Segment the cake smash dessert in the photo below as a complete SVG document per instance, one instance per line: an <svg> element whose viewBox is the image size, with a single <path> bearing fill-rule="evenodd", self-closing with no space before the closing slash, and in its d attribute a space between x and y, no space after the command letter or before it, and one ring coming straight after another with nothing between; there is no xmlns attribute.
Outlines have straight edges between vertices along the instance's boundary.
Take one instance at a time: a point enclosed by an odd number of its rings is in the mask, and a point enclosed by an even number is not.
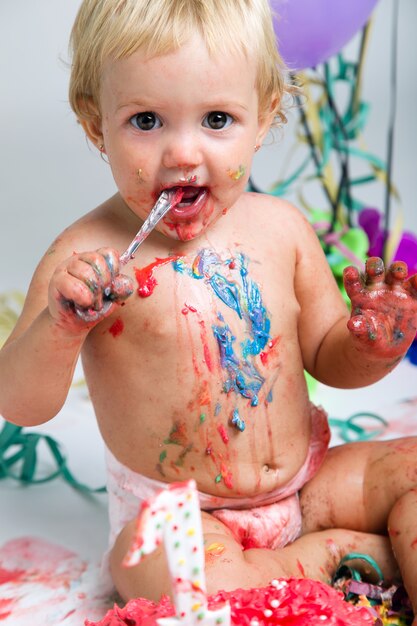
<svg viewBox="0 0 417 626"><path fill-rule="evenodd" d="M164 595L158 604L144 598L132 599L123 609L115 605L99 623L86 620L85 626L113 626L125 624L131 626L192 626L197 624L227 626L313 626L325 623L329 626L350 626L374 624L375 620L366 607L356 607L344 602L342 593L318 581L294 578L273 580L269 586L263 588L239 589L229 592L222 591L207 597L204 571L205 559L221 548L220 544L204 547L200 510L195 480L182 483L173 483L153 497L143 503L137 521L136 535L125 560L125 566L133 566L152 552L163 542L171 578L173 603Z"/></svg>
<svg viewBox="0 0 417 626"><path fill-rule="evenodd" d="M230 624L234 626L317 626L325 624L329 626L366 626L375 624L375 619L366 607L356 607L344 601L341 593L320 582L307 579L274 580L269 587L248 590L240 589L230 592L220 592L208 598L208 605L211 610L219 608L227 601L230 605ZM158 604L142 598L131 600L123 609L116 606L99 622L86 621L84 626L156 626L166 623L165 618L175 616L175 607L165 595ZM178 619L174 618L171 623L181 623ZM206 622L203 618L199 623L205 626ZM225 624L219 621L219 626Z"/></svg>

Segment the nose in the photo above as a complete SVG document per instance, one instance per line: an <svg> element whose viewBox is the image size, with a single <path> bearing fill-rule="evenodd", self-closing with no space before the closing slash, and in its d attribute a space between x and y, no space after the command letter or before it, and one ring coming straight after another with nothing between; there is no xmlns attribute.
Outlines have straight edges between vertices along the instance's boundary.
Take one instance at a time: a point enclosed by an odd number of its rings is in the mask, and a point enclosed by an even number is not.
<svg viewBox="0 0 417 626"><path fill-rule="evenodd" d="M162 162L164 166L169 169L175 168L186 169L193 169L202 163L202 150L196 133L185 131L174 135L172 133L167 137L164 149Z"/></svg>

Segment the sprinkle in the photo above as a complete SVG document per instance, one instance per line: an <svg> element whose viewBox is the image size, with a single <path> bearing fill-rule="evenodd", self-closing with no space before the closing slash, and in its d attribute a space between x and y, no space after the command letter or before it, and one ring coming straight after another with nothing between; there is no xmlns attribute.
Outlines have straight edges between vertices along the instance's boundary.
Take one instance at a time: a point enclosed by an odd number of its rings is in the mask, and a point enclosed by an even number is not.
<svg viewBox="0 0 417 626"><path fill-rule="evenodd" d="M218 483L220 482L222 478L221 474L218 474L215 478L215 482Z"/></svg>

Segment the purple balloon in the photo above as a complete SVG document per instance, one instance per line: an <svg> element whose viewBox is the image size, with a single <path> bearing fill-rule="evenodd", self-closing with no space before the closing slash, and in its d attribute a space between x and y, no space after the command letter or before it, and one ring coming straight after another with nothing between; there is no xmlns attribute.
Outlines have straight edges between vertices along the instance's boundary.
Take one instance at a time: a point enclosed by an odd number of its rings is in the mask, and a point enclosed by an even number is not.
<svg viewBox="0 0 417 626"><path fill-rule="evenodd" d="M280 52L290 70L297 71L314 66L325 61L338 52L366 23L378 0L270 0L270 4L274 14L274 28Z"/></svg>

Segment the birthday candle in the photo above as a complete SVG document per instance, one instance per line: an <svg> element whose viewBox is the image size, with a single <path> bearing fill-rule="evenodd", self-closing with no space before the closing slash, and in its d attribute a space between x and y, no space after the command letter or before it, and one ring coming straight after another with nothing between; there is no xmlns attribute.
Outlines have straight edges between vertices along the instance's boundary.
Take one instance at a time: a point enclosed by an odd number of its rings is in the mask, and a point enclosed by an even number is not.
<svg viewBox="0 0 417 626"><path fill-rule="evenodd" d="M135 537L123 564L129 566L137 565L147 554L152 552L163 542L166 553L176 611L176 616L157 620L161 626L176 626L180 623L189 626L199 625L210 626L230 626L230 606L227 604L213 611L208 609L204 565L204 548L200 509L195 480L180 483L174 483L143 503L137 526Z"/></svg>

